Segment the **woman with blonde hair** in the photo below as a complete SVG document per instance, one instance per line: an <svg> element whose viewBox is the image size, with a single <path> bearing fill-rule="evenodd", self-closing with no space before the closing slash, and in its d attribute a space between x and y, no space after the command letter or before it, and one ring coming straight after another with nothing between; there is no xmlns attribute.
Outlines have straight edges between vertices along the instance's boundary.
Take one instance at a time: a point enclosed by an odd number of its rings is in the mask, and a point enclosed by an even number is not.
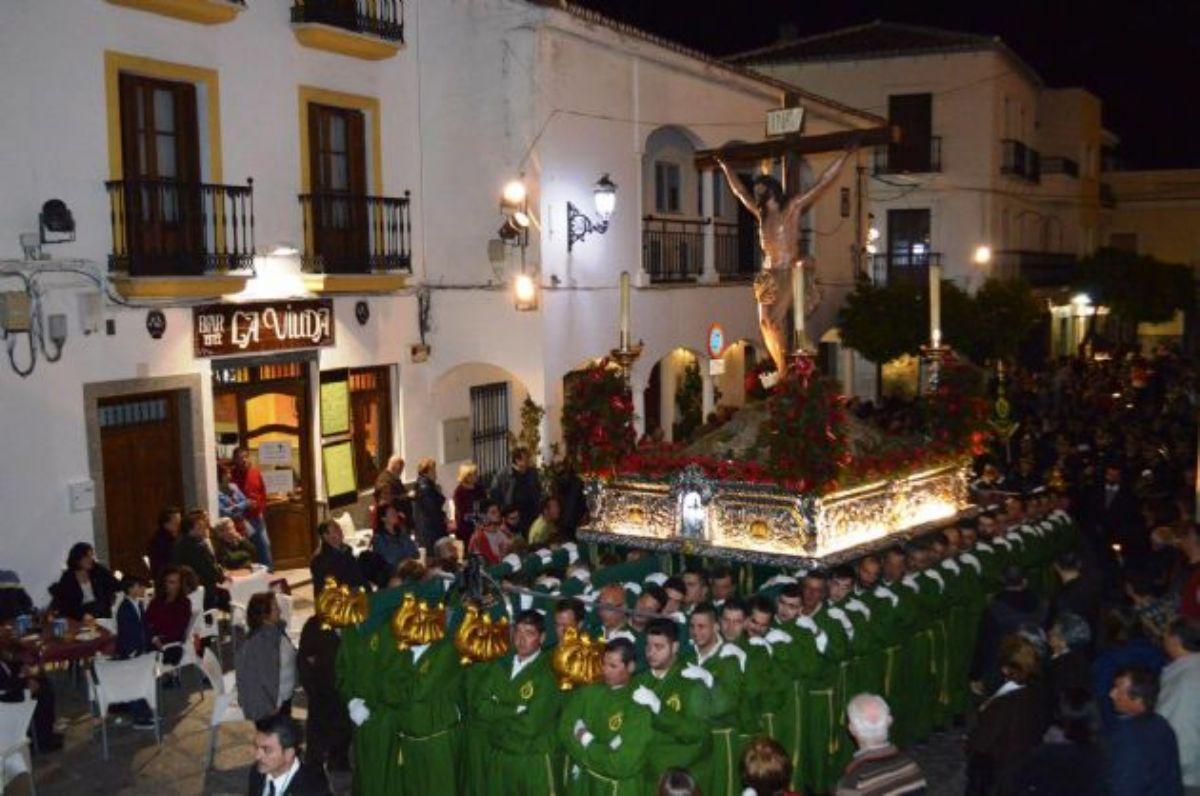
<svg viewBox="0 0 1200 796"><path fill-rule="evenodd" d="M486 498L486 489L479 482L478 465L474 462L465 462L458 467L457 485L452 496L455 520L455 536L465 544L469 542L477 523L477 516L481 502Z"/></svg>
<svg viewBox="0 0 1200 796"><path fill-rule="evenodd" d="M426 551L427 556L432 559L434 543L447 534L448 523L445 510L446 499L437 481L437 462L431 458L423 458L418 462L417 471L418 475L414 505L414 523L417 540Z"/></svg>

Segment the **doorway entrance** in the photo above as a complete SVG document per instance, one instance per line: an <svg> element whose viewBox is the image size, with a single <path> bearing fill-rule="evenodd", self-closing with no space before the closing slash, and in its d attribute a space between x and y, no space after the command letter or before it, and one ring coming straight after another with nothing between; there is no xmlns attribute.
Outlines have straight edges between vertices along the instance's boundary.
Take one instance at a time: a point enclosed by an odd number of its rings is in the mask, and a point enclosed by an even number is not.
<svg viewBox="0 0 1200 796"><path fill-rule="evenodd" d="M244 445L249 449L251 462L262 471L268 497L264 513L276 569L307 567L313 550L316 513L312 455L310 390L308 361L295 359L257 364L213 363L213 408L218 463L230 462L237 446Z"/></svg>
<svg viewBox="0 0 1200 796"><path fill-rule="evenodd" d="M185 495L181 465L181 449L179 395L175 392L157 392L100 399L98 409L102 468L107 477L103 479L104 506L109 565L124 572L150 574L143 561L147 541L155 529L159 511L166 506L183 507Z"/></svg>

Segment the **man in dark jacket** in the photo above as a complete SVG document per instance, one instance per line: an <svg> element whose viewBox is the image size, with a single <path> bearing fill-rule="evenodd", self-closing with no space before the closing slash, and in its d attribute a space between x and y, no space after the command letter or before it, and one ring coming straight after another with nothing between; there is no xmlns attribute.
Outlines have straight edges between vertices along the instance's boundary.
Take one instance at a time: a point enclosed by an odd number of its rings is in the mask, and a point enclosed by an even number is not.
<svg viewBox="0 0 1200 796"><path fill-rule="evenodd" d="M255 746L255 766L250 769L247 796L264 796L269 793L278 796L331 796L325 773L302 762L300 758L300 728L297 722L288 716L277 714L256 721Z"/></svg>
<svg viewBox="0 0 1200 796"><path fill-rule="evenodd" d="M1127 667L1117 672L1110 694L1119 718L1109 738L1112 796L1178 796L1183 793L1178 744L1173 730L1165 719L1154 712L1159 687L1157 674L1140 667Z"/></svg>
<svg viewBox="0 0 1200 796"><path fill-rule="evenodd" d="M324 588L326 578L332 577L337 583L353 588L367 588L367 582L359 563L350 549L344 542L344 533L340 525L334 520L328 520L317 525L320 545L310 562L314 600L319 596Z"/></svg>
<svg viewBox="0 0 1200 796"><path fill-rule="evenodd" d="M1043 627L1046 611L1042 602L1032 590L1028 588L1024 574L1019 565L1011 564L1004 569L1002 576L1003 590L993 597L981 618L970 674L972 682L980 682L995 673L994 669L1001 641L1005 636L1015 633L1024 626Z"/></svg>
<svg viewBox="0 0 1200 796"><path fill-rule="evenodd" d="M205 590L204 608L208 609L214 606L229 610L229 592L217 585L225 581L225 572L217 562L208 540L209 532L208 514L202 510L192 510L183 522L182 533L173 550L171 563L177 566L188 566L194 571Z"/></svg>
<svg viewBox="0 0 1200 796"><path fill-rule="evenodd" d="M1076 551L1067 551L1056 557L1053 567L1062 585L1058 593L1054 598L1048 619L1052 622L1062 613L1071 613L1085 620L1094 639L1098 626L1102 583L1097 573L1085 571L1085 565Z"/></svg>
<svg viewBox="0 0 1200 796"><path fill-rule="evenodd" d="M339 630L323 627L323 621L315 615L307 620L301 632L297 664L299 680L308 698L308 717L306 729L307 748L304 762L322 771L327 761L331 770L346 771L350 770L349 753L352 736L352 729L346 703L340 698L335 685L335 662L340 644Z"/></svg>
<svg viewBox="0 0 1200 796"><path fill-rule="evenodd" d="M524 447L517 447L512 450L510 458L510 466L498 472L494 478L489 494L490 498L502 506L515 506L520 513L519 533L524 536L541 510L542 493L539 474L536 467L531 466L530 455Z"/></svg>
<svg viewBox="0 0 1200 796"><path fill-rule="evenodd" d="M63 745L63 736L53 730L55 719L55 697L50 682L43 676L36 677L30 674L24 665L12 658L5 651L0 651L0 702L21 702L25 700L27 690L36 703L29 731L35 740L38 751L42 753L61 750Z"/></svg>
<svg viewBox="0 0 1200 796"><path fill-rule="evenodd" d="M174 547L179 537L182 523L182 512L177 506L170 506L162 509L159 514L157 527L148 544L147 551L151 577L154 582L158 581L166 567L170 565Z"/></svg>

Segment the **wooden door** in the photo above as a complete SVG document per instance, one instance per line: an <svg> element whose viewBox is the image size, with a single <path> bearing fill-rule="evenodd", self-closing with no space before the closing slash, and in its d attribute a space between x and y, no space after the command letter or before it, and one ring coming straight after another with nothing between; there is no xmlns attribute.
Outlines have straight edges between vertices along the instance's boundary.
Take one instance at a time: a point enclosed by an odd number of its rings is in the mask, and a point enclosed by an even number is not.
<svg viewBox="0 0 1200 796"><path fill-rule="evenodd" d="M121 122L126 244L131 257L131 272L136 275L202 274L204 270L204 250L195 87L190 84L158 80L123 73L120 77Z"/></svg>
<svg viewBox="0 0 1200 796"><path fill-rule="evenodd" d="M155 528L159 511L166 506L182 506L184 500L177 393L169 392L136 395L102 400L99 405L103 480L109 565L114 569L147 574L142 558Z"/></svg>
<svg viewBox="0 0 1200 796"><path fill-rule="evenodd" d="M309 107L309 135L313 241L315 253L322 258L324 272L329 273L361 272L366 270L368 251L368 213L366 197L366 179L364 115L361 111L311 103Z"/></svg>

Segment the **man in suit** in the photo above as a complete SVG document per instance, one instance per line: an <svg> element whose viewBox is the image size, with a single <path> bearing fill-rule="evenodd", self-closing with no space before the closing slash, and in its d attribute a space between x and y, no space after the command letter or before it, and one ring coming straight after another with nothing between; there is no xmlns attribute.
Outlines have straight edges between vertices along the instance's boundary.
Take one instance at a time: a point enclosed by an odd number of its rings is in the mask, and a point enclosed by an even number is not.
<svg viewBox="0 0 1200 796"><path fill-rule="evenodd" d="M299 749L301 730L297 722L286 715L276 714L256 721L255 746L255 766L250 770L248 784L248 796L332 796L324 772L301 762Z"/></svg>
<svg viewBox="0 0 1200 796"><path fill-rule="evenodd" d="M1179 752L1175 734L1167 720L1154 712L1159 690L1158 676L1146 668L1136 667L1123 668L1117 672L1110 694L1119 719L1110 736L1111 792L1116 796L1139 794L1155 794L1159 796L1180 796L1183 792Z"/></svg>

